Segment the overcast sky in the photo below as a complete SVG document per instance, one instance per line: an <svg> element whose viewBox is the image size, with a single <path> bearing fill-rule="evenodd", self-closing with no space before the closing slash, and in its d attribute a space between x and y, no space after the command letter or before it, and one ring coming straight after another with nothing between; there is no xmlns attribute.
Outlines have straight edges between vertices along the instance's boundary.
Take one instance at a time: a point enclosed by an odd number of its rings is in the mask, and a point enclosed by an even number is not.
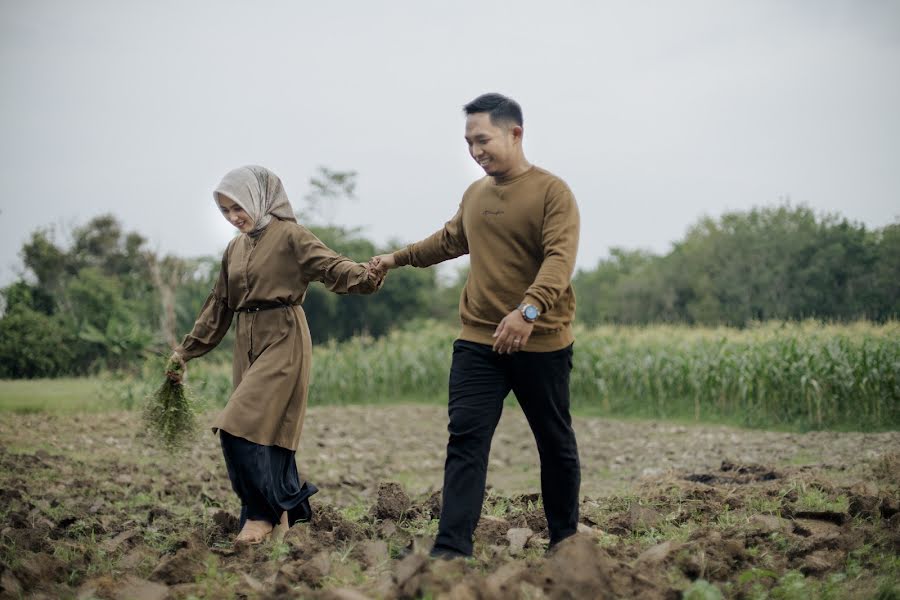
<svg viewBox="0 0 900 600"><path fill-rule="evenodd" d="M461 106L482 92L497 91L515 97L524 107L526 157L564 178L574 190L583 217L578 266L591 268L615 246L666 252L700 216L777 203L783 198L881 228L900 217L900 0L580 2L361 1L312 2L61 0L0 0L0 283L9 283L20 264L18 249L35 228L53 224L64 228L109 211L148 238L155 249L185 256L219 254L233 233L214 208L210 192L225 172L243 164L263 164L279 174L297 208L318 165L358 172L358 202L340 207L336 222L359 227L374 241L417 240L436 230L454 213L463 190L482 173L466 152Z"/></svg>

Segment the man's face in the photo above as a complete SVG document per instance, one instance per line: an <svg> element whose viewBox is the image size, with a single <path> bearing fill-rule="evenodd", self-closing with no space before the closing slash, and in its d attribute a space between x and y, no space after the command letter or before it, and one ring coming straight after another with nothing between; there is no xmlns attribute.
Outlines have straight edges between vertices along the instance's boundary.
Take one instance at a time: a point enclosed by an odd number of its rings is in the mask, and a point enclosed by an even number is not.
<svg viewBox="0 0 900 600"><path fill-rule="evenodd" d="M468 145L470 155L484 170L486 174L493 176L502 176L515 167L519 158L518 152L519 144L521 140L522 128L511 124L505 124L497 125L492 123L488 113L475 113L467 115L465 139Z"/></svg>

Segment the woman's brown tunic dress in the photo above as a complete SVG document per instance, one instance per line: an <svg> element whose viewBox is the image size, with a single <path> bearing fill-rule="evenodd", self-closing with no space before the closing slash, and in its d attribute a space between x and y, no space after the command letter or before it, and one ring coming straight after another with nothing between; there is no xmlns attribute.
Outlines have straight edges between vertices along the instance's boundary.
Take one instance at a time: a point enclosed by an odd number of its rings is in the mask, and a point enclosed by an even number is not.
<svg viewBox="0 0 900 600"><path fill-rule="evenodd" d="M331 292L366 294L376 291L380 282L367 274L366 266L333 252L305 227L293 222L274 219L257 237L241 235L230 242L224 254L220 274L192 330L176 350L186 361L201 356L214 348L226 334L235 315L237 320L233 362L233 392L226 406L213 422L213 431L220 429L259 444L297 450L306 408L312 351L309 328L301 304L310 282L321 281ZM253 312L242 312L254 308L266 308Z"/></svg>

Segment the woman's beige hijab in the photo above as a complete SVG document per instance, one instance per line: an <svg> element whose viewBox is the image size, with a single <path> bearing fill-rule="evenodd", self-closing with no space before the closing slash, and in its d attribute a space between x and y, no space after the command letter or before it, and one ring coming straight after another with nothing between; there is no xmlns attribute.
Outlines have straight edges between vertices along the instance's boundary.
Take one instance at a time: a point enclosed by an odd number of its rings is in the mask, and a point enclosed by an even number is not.
<svg viewBox="0 0 900 600"><path fill-rule="evenodd" d="M218 203L219 195L225 196L239 205L254 220L254 228L248 235L255 236L262 232L271 221L272 217L296 222L293 210L279 177L264 167L251 165L235 169L226 174L213 192L214 200Z"/></svg>

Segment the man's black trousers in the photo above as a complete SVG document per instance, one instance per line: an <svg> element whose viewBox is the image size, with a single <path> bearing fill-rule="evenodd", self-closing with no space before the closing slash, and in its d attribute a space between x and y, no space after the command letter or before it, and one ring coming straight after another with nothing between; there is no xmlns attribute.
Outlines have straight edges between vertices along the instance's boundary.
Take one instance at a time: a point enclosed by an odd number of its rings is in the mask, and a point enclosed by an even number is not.
<svg viewBox="0 0 900 600"><path fill-rule="evenodd" d="M439 531L434 548L434 554L472 554L473 534L479 519L484 498L488 459L493 434L501 416L504 399L510 391L514 393L528 421L536 440L541 464L541 492L552 545L576 532L579 510L580 466L576 441L569 410L569 377L572 366L573 346L551 352L519 352L509 355L499 355L488 345L459 340L454 343L449 385L449 431Z"/></svg>

